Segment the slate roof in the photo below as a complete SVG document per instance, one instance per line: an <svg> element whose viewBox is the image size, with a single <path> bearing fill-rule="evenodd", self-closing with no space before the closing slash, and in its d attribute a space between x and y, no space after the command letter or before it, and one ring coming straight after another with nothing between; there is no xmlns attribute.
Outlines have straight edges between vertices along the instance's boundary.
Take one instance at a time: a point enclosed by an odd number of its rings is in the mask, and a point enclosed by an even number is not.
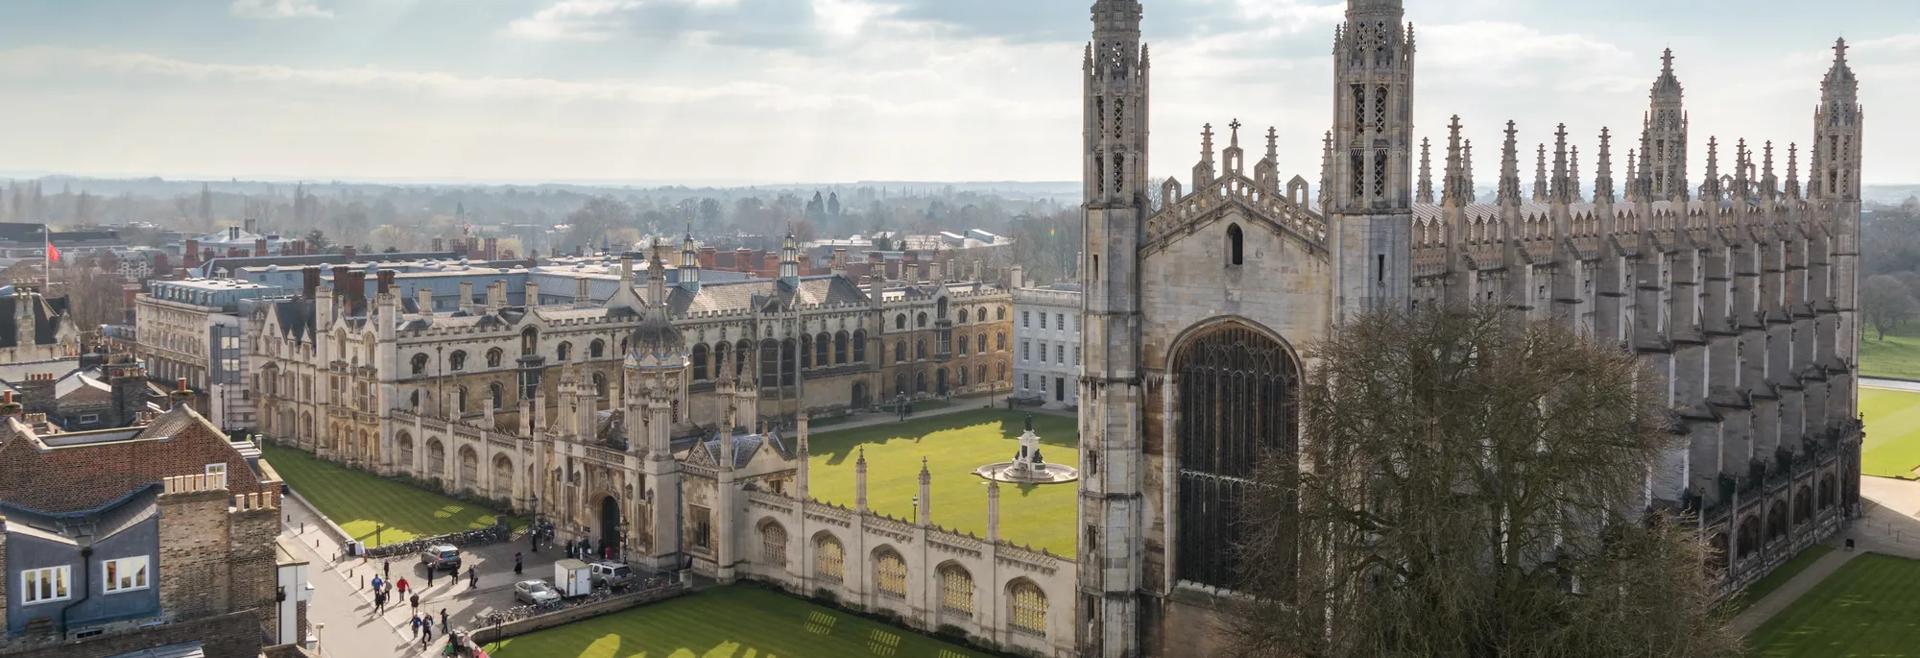
<svg viewBox="0 0 1920 658"><path fill-rule="evenodd" d="M64 297L49 299L37 294L17 293L0 299L0 347L17 347L16 333L18 305L23 303L32 305L34 343L41 345L57 343L57 334L62 324L67 321L68 300Z"/></svg>
<svg viewBox="0 0 1920 658"><path fill-rule="evenodd" d="M203 473L206 464L227 463L229 490L235 493L254 493L268 488L250 462L230 443L224 433L187 407L180 407L161 415L148 426L51 435L43 438L15 417L0 421L0 503L45 514L60 514L93 509L162 481L165 477Z"/></svg>
<svg viewBox="0 0 1920 658"><path fill-rule="evenodd" d="M844 277L833 275L820 275L800 278L795 286L778 279L757 279L704 283L693 293L682 287L671 287L668 296L668 305L673 314L678 317L695 312L728 312L755 309L778 309L797 304L866 304L867 296L858 286ZM647 290L641 288L637 290L644 299Z"/></svg>

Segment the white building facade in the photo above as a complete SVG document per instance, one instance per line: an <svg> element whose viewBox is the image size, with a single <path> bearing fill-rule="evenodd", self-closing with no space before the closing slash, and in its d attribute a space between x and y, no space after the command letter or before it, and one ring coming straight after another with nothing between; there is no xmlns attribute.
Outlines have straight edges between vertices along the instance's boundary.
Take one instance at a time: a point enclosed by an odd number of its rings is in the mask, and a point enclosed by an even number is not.
<svg viewBox="0 0 1920 658"><path fill-rule="evenodd" d="M1013 385L1016 396L1028 400L1039 399L1046 408L1075 408L1078 404L1078 381L1081 351L1080 312L1082 294L1077 284L1058 284L1047 287L1018 288L1013 291L1015 344Z"/></svg>

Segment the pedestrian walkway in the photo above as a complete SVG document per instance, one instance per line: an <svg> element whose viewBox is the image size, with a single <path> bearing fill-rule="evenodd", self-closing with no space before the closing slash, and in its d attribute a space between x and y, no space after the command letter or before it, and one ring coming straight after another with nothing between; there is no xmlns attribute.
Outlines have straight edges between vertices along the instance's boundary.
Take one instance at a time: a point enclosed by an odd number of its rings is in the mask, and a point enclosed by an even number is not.
<svg viewBox="0 0 1920 658"><path fill-rule="evenodd" d="M1741 634L1749 634L1795 602L1853 558L1863 553L1877 553L1920 560L1920 482L1865 476L1862 480L1863 515L1831 541L1841 544L1850 539L1856 544L1854 551L1836 550L1828 553L1761 599L1752 603L1732 620L1732 627Z"/></svg>
<svg viewBox="0 0 1920 658"><path fill-rule="evenodd" d="M909 422L921 419L958 413L998 408L1005 408L1005 394L995 394L991 396L954 398L948 406L922 411L915 410L905 421ZM891 412L863 413L848 420L810 428L811 432L828 432L891 424L896 424L902 422L898 414Z"/></svg>
<svg viewBox="0 0 1920 658"><path fill-rule="evenodd" d="M1732 620L1732 628L1741 635L1749 635L1770 619L1788 607L1846 563L1861 554L1860 550L1834 550L1825 555L1761 599L1752 603Z"/></svg>

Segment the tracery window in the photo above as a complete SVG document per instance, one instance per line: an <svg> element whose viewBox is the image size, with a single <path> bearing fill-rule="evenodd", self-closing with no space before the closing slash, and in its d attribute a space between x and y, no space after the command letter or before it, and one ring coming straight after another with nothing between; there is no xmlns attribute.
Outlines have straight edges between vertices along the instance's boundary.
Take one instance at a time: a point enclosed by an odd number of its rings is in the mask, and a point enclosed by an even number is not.
<svg viewBox="0 0 1920 658"><path fill-rule="evenodd" d="M694 381L702 381L708 379L708 347L704 344L696 344L690 352L691 376Z"/></svg>
<svg viewBox="0 0 1920 658"><path fill-rule="evenodd" d="M1377 94L1374 101L1374 122L1376 130L1380 132L1385 132L1387 128L1389 93L1387 87L1383 86L1377 88Z"/></svg>
<svg viewBox="0 0 1920 658"><path fill-rule="evenodd" d="M875 561L875 583L880 596L897 599L904 599L906 595L907 581L907 568L905 562L898 553L890 549L882 548Z"/></svg>
<svg viewBox="0 0 1920 658"><path fill-rule="evenodd" d="M949 564L940 568L940 601L941 611L945 613L965 616L970 618L974 612L974 581L964 567L956 564Z"/></svg>
<svg viewBox="0 0 1920 658"><path fill-rule="evenodd" d="M787 534L783 526L775 522L769 521L761 527L762 551L762 558L766 563L782 567L787 566Z"/></svg>
<svg viewBox="0 0 1920 658"><path fill-rule="evenodd" d="M1009 587L1010 629L1016 632L1043 637L1046 633L1047 599L1043 591L1031 581L1021 579L1016 581Z"/></svg>
<svg viewBox="0 0 1920 658"><path fill-rule="evenodd" d="M1246 532L1238 522L1241 502L1252 483L1253 467L1263 451L1276 451L1285 456L1297 455L1297 366L1291 354L1277 341L1238 322L1226 322L1193 339L1177 355L1179 421L1177 517L1177 578L1222 588L1237 585L1238 559L1235 549Z"/></svg>
<svg viewBox="0 0 1920 658"><path fill-rule="evenodd" d="M1374 196L1381 197L1386 195L1387 172L1389 155L1384 149L1375 152L1373 175Z"/></svg>
<svg viewBox="0 0 1920 658"><path fill-rule="evenodd" d="M844 550L840 542L833 536L823 532L815 538L814 574L816 579L835 584L843 583L844 575Z"/></svg>

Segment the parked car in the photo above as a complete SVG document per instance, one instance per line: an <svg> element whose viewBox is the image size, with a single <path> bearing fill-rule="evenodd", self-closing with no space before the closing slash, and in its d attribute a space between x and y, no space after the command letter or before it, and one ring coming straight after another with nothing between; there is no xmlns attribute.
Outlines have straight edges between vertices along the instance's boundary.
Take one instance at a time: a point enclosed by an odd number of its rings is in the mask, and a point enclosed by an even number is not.
<svg viewBox="0 0 1920 658"><path fill-rule="evenodd" d="M457 573L461 566L462 560L458 549L451 545L442 545L428 547L420 555L420 563L430 571L438 570Z"/></svg>
<svg viewBox="0 0 1920 658"><path fill-rule="evenodd" d="M632 584L638 578L628 565L619 562L603 561L590 564L592 584L595 588L624 589Z"/></svg>
<svg viewBox="0 0 1920 658"><path fill-rule="evenodd" d="M514 598L517 603L533 604L537 605L561 601L560 592L551 585L543 580L527 580L515 583L514 588Z"/></svg>

